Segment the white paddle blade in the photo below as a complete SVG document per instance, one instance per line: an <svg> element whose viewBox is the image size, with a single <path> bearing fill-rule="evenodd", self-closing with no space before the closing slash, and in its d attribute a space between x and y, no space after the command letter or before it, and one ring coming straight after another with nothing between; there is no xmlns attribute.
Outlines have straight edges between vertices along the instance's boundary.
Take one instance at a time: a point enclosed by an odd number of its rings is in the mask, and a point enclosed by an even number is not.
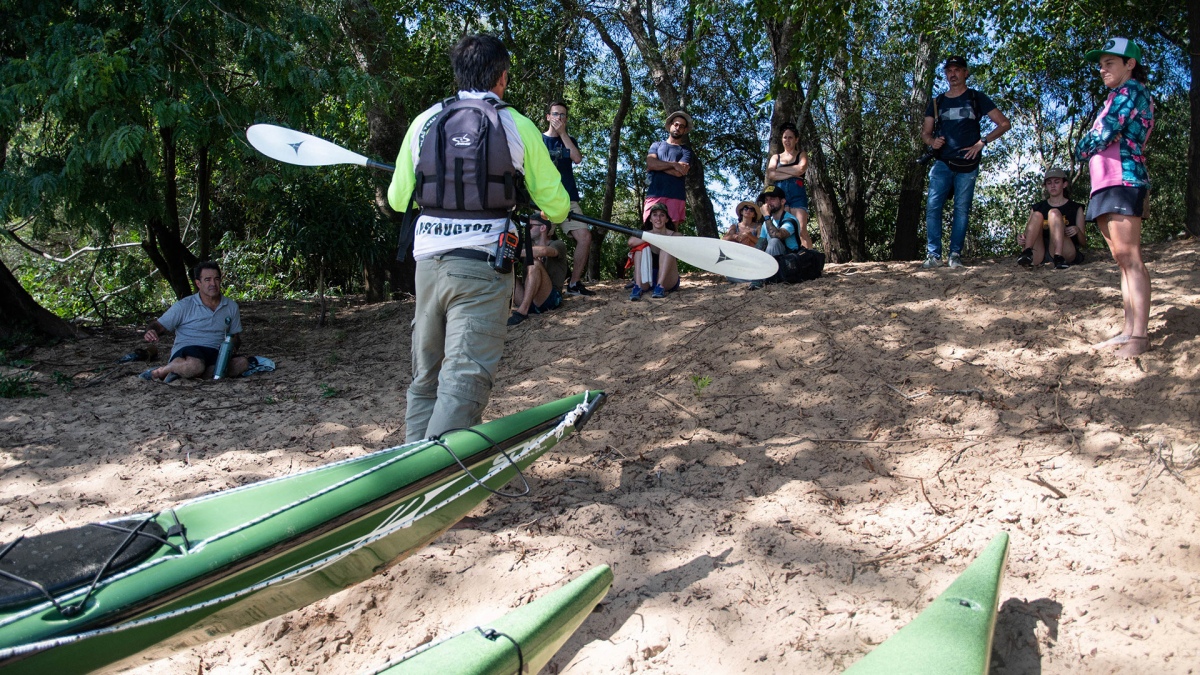
<svg viewBox="0 0 1200 675"><path fill-rule="evenodd" d="M734 278L746 280L757 280L769 278L778 271L778 264L774 257L758 249L735 242L703 237L657 235L651 232L643 232L638 236L648 243L695 267Z"/></svg>
<svg viewBox="0 0 1200 675"><path fill-rule="evenodd" d="M342 164L367 165L367 158L320 138L290 129L270 124L256 124L246 130L247 139L252 146L268 157L289 164L304 166L322 166Z"/></svg>

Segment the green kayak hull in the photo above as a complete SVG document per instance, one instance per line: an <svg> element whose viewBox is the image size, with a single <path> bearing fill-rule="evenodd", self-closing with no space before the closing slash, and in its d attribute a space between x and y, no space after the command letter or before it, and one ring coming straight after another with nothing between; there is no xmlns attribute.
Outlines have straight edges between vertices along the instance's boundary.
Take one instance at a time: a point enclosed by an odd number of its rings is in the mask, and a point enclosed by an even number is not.
<svg viewBox="0 0 1200 675"><path fill-rule="evenodd" d="M180 523L185 527L144 562L103 579L92 589L79 587L55 597L60 606L84 605L81 612L68 618L48 600L0 612L0 669L7 675L27 673L71 673L136 666L272 618L336 593L389 567L439 536L512 478L544 452L585 423L605 399L602 392L586 392L465 430L447 433L443 442L421 441L183 502L157 514L144 514L167 530ZM471 470L465 472L454 456Z"/></svg>
<svg viewBox="0 0 1200 675"><path fill-rule="evenodd" d="M572 635L607 593L613 583L613 575L607 564L592 569L560 588L489 623L412 651L377 671L375 675L513 675L517 673L538 673Z"/></svg>
<svg viewBox="0 0 1200 675"><path fill-rule="evenodd" d="M899 631L844 672L848 675L918 674L925 675L965 675L988 672L1001 583L1007 560L1009 537L1007 533L998 534L979 556L933 603Z"/></svg>

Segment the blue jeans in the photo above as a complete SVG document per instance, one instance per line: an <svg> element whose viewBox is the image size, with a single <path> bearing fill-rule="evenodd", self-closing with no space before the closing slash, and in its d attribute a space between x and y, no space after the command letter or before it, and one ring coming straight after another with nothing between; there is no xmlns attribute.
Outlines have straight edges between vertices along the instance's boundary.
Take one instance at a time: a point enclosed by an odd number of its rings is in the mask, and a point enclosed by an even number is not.
<svg viewBox="0 0 1200 675"><path fill-rule="evenodd" d="M942 232L943 212L946 200L952 193L954 197L954 206L950 246L950 255L961 255L967 231L969 215L976 181L979 173L979 169L969 173L957 173L951 170L945 162L939 160L934 162L930 173L926 217L927 243L927 255L942 259Z"/></svg>

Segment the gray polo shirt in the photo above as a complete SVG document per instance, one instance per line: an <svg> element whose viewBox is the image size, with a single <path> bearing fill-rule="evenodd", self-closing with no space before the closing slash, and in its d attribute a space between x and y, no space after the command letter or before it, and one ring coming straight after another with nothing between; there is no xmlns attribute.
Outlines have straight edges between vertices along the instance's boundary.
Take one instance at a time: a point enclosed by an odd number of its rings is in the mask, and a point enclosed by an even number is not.
<svg viewBox="0 0 1200 675"><path fill-rule="evenodd" d="M225 317L231 318L229 333L233 335L242 331L238 306L236 302L223 296L216 310L210 310L196 293L177 302L168 309L158 320L163 327L175 334L171 358L181 349L188 346L200 346L218 349L225 338Z"/></svg>

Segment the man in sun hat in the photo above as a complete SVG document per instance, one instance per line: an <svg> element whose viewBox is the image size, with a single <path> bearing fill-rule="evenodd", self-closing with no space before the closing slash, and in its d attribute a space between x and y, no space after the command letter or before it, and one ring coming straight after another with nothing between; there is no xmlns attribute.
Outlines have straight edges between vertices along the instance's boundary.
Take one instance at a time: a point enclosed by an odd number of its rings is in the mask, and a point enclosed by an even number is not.
<svg viewBox="0 0 1200 675"><path fill-rule="evenodd" d="M689 172L692 159L691 149L686 143L687 134L693 127L693 121L690 115L683 111L675 111L666 118L664 125L669 134L665 140L654 142L649 151L646 164L650 180L643 212L643 221L648 220L651 206L661 203L667 207L670 218L677 225L682 224L686 215L686 204L685 177Z"/></svg>

